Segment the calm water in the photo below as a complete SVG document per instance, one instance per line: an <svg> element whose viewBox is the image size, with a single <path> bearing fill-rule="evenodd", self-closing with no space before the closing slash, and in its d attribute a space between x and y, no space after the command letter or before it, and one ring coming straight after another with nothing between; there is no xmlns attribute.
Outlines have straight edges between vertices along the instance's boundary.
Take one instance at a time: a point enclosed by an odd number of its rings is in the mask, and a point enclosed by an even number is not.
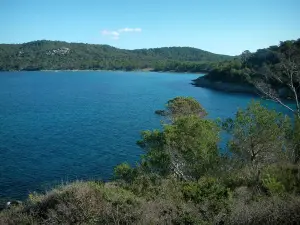
<svg viewBox="0 0 300 225"><path fill-rule="evenodd" d="M232 116L238 107L245 107L252 97L244 95L231 95L192 86L189 82L199 76L188 74L125 72L12 72L8 73L0 73L0 198L23 198L33 191L44 191L51 185L76 179L90 179L94 178L105 179L111 178L112 170L115 165L124 161L132 163L136 162L142 152L135 144L139 137L140 131L160 127L160 117L154 114L155 109L162 109L167 100L179 95L195 97L207 110L211 118Z"/></svg>

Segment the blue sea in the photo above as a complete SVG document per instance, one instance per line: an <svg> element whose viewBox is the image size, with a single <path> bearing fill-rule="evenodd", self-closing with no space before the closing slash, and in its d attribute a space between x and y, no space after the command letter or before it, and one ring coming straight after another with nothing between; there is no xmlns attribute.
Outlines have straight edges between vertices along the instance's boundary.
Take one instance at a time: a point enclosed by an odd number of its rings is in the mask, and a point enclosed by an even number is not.
<svg viewBox="0 0 300 225"><path fill-rule="evenodd" d="M232 117L239 107L244 108L254 96L228 94L191 85L191 81L201 75L192 74L135 72L76 71L78 72L0 72L0 199L24 199L31 192L48 190L51 186L76 180L100 179L105 180L111 179L114 166L125 161L135 165L143 151L136 144L142 130L160 128L160 122L162 118L154 114L155 110L162 109L168 100L177 96L191 96L196 98L208 112L210 118L223 118ZM285 112L274 103L264 102L270 107Z"/></svg>

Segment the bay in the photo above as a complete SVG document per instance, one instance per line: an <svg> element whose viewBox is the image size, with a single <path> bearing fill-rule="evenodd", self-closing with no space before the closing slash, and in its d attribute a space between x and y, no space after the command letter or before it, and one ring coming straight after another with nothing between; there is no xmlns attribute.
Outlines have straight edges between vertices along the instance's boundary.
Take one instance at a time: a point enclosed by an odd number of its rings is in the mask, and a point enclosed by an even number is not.
<svg viewBox="0 0 300 225"><path fill-rule="evenodd" d="M108 180L112 178L113 166L125 161L133 164L138 161L142 151L136 144L142 130L160 128L161 117L154 114L155 110L162 109L168 100L177 96L191 96L196 98L208 112L210 118L223 118L232 117L239 107L245 108L251 99L258 99L253 96L228 94L191 85L191 81L201 75L194 74L136 72L80 71L62 71L58 72L0 72L0 199L10 198L23 199L32 191L44 191L53 185L72 181L77 179L82 180L95 179ZM279 111L286 113L288 112L274 103L265 101L264 104Z"/></svg>

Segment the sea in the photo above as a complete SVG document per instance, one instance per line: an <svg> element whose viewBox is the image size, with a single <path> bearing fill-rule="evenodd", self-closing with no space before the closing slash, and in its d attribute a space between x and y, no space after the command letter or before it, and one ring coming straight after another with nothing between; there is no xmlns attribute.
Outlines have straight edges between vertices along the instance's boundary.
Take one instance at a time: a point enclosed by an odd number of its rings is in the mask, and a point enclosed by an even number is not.
<svg viewBox="0 0 300 225"><path fill-rule="evenodd" d="M154 113L155 110L164 108L167 101L177 96L190 96L196 98L207 111L208 117L212 119L233 117L238 108L244 108L253 100L261 100L252 95L231 94L193 86L191 81L204 74L170 73L139 72L86 71L39 71L35 72L0 72L0 201L15 199L21 200L26 198L31 192L45 192L54 186L78 180L90 180L94 179L106 181L113 179L113 167L125 161L135 166L144 152L136 145L136 141L140 139L140 131L161 128L162 118ZM284 113L288 113L285 109L270 101L263 101L264 105Z"/></svg>

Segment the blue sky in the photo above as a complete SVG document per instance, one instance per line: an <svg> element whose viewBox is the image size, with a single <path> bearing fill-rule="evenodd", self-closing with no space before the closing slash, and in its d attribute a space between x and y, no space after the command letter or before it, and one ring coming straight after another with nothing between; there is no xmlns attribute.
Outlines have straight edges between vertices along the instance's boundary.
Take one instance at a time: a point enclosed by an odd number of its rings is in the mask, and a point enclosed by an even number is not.
<svg viewBox="0 0 300 225"><path fill-rule="evenodd" d="M217 53L236 55L247 49L251 51L277 44L283 40L300 38L300 0L173 0L37 0L0 0L0 43L21 43L41 39L102 44L108 44L120 48L130 49L169 46L187 46L194 47Z"/></svg>

